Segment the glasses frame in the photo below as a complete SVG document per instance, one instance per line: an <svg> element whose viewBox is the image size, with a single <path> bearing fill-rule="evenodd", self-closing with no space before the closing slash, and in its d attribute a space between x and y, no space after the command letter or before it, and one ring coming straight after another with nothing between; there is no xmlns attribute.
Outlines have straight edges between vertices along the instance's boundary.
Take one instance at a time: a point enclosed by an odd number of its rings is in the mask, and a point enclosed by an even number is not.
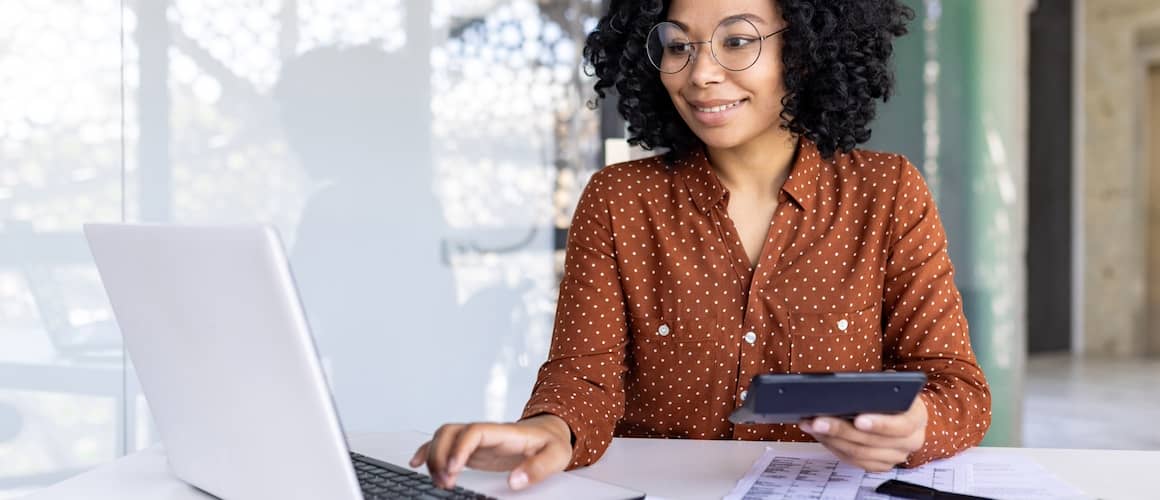
<svg viewBox="0 0 1160 500"><path fill-rule="evenodd" d="M658 23L651 28L646 40L646 56L652 66L660 72L666 74L675 74L679 73L689 66L694 57L700 54L701 50L695 46L709 44L711 56L718 65L729 71L737 72L749 69L759 61L764 47L764 41L789 29L789 25L761 37L760 31L752 22L744 18L737 18L724 20L715 27L711 39L704 41L692 41L687 43L694 47L687 57L681 68L675 71L664 71L651 55L647 47L655 31L665 25L671 25L683 32L687 33L685 29L673 22L665 21ZM752 62L744 68L734 69L725 66L718 57L714 48L713 42L719 28L727 22L740 20L753 27L754 32L759 34L758 39L758 51Z"/></svg>

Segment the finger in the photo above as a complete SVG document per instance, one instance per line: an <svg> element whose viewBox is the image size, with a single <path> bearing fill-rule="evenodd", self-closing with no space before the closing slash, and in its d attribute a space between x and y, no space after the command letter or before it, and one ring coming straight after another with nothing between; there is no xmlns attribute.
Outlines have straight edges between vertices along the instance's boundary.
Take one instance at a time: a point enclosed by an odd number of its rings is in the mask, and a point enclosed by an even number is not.
<svg viewBox="0 0 1160 500"><path fill-rule="evenodd" d="M450 481L454 483L458 475L464 468L478 448L486 444L489 435L501 433L500 427L493 424L469 424L456 434L449 448L447 467L447 471Z"/></svg>
<svg viewBox="0 0 1160 500"><path fill-rule="evenodd" d="M894 448L880 448L867 446L837 437L823 437L818 440L826 447L841 457L844 456L847 462L867 469L886 470L906 460L908 453Z"/></svg>
<svg viewBox="0 0 1160 500"><path fill-rule="evenodd" d="M423 464L428 453L428 449L432 441L428 441L419 447L411 459L409 465L413 468L418 467Z"/></svg>
<svg viewBox="0 0 1160 500"><path fill-rule="evenodd" d="M482 437L482 430L480 424L469 424L463 428L463 430L457 434L450 446L449 451L448 470L452 473L460 472L470 456L479 445Z"/></svg>
<svg viewBox="0 0 1160 500"><path fill-rule="evenodd" d="M820 442L825 439L829 439L833 437L863 445L863 447L880 448L891 448L903 451L910 451L908 446L909 440L900 437L882 436L863 432L851 426L849 422L840 419L818 418L809 425L803 425L802 430Z"/></svg>
<svg viewBox="0 0 1160 500"><path fill-rule="evenodd" d="M921 394L913 400L909 409L905 413L888 415L880 414L869 414L859 415L854 421L855 427L866 432L882 435L898 437L910 437L917 433L921 434L925 429L927 417L926 407L923 395Z"/></svg>
<svg viewBox="0 0 1160 500"><path fill-rule="evenodd" d="M540 450L527 450L533 452L530 457L515 468L509 476L509 486L514 490L521 490L530 485L538 483L552 474L563 471L568 465L571 455L571 450L554 440L546 442Z"/></svg>
<svg viewBox="0 0 1160 500"><path fill-rule="evenodd" d="M899 438L909 437L918 430L919 424L915 418L906 413L894 415L874 414L863 414L856 417L853 423L856 430L875 435Z"/></svg>
<svg viewBox="0 0 1160 500"><path fill-rule="evenodd" d="M842 463L858 467L870 472L886 472L894 468L892 464L881 462L865 461L849 455L839 450L826 446L827 449ZM824 445L826 443L819 441Z"/></svg>
<svg viewBox="0 0 1160 500"><path fill-rule="evenodd" d="M461 430L463 426L455 424L448 424L440 427L436 433L429 450L427 464L428 470L436 485L445 488L450 488L454 485L449 480L447 469L448 454L455 437Z"/></svg>
<svg viewBox="0 0 1160 500"><path fill-rule="evenodd" d="M836 436L864 444L877 446L881 444L881 438L868 433L863 432L854 427L849 421L843 419L828 417L818 417L810 421L806 422L800 426L802 430L816 437L823 436Z"/></svg>
<svg viewBox="0 0 1160 500"><path fill-rule="evenodd" d="M865 446L880 448L892 448L904 451L909 451L910 435L901 437L882 435L871 432L866 432L858 429L849 422L845 420L826 417L819 417L810 425L801 429L818 439L823 436L828 437L836 437Z"/></svg>

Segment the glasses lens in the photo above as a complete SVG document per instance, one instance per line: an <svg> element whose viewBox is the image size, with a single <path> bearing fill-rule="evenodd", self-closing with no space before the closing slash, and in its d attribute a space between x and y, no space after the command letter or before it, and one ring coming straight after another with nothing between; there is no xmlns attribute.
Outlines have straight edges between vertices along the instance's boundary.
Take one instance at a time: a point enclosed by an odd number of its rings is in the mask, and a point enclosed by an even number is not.
<svg viewBox="0 0 1160 500"><path fill-rule="evenodd" d="M737 71L747 69L755 63L760 55L762 42L760 33L752 23L743 19L735 19L720 24L714 32L712 48L714 56L722 66L730 70Z"/></svg>
<svg viewBox="0 0 1160 500"><path fill-rule="evenodd" d="M695 48L687 34L675 24L667 22L662 22L654 27L650 33L647 44L647 50L650 61L659 71L666 73L675 73L681 71L688 62Z"/></svg>

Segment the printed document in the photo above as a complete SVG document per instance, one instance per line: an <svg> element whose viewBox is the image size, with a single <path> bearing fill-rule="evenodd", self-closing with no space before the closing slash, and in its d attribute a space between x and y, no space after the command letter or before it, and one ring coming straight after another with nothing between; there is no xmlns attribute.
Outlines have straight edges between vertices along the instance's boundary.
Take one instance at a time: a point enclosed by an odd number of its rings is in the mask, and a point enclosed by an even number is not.
<svg viewBox="0 0 1160 500"><path fill-rule="evenodd" d="M768 448L725 500L883 500L895 498L873 492L877 486L889 479L896 479L952 492L1007 499L1089 499L1080 491L1068 485L1033 460L1018 456L988 457L982 454L968 454L932 462L913 469L897 469L884 473L868 473L857 467L840 462L829 452L789 453Z"/></svg>

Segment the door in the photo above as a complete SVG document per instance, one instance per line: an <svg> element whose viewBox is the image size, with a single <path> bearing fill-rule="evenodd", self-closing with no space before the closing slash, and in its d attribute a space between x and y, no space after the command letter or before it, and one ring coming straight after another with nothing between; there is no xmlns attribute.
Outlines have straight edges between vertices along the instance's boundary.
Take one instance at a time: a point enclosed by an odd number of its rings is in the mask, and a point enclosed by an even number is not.
<svg viewBox="0 0 1160 500"><path fill-rule="evenodd" d="M1144 346L1149 355L1160 355L1160 63L1156 63L1149 68L1146 74L1145 110L1144 153L1150 180L1149 212L1148 291L1148 326L1144 336Z"/></svg>

